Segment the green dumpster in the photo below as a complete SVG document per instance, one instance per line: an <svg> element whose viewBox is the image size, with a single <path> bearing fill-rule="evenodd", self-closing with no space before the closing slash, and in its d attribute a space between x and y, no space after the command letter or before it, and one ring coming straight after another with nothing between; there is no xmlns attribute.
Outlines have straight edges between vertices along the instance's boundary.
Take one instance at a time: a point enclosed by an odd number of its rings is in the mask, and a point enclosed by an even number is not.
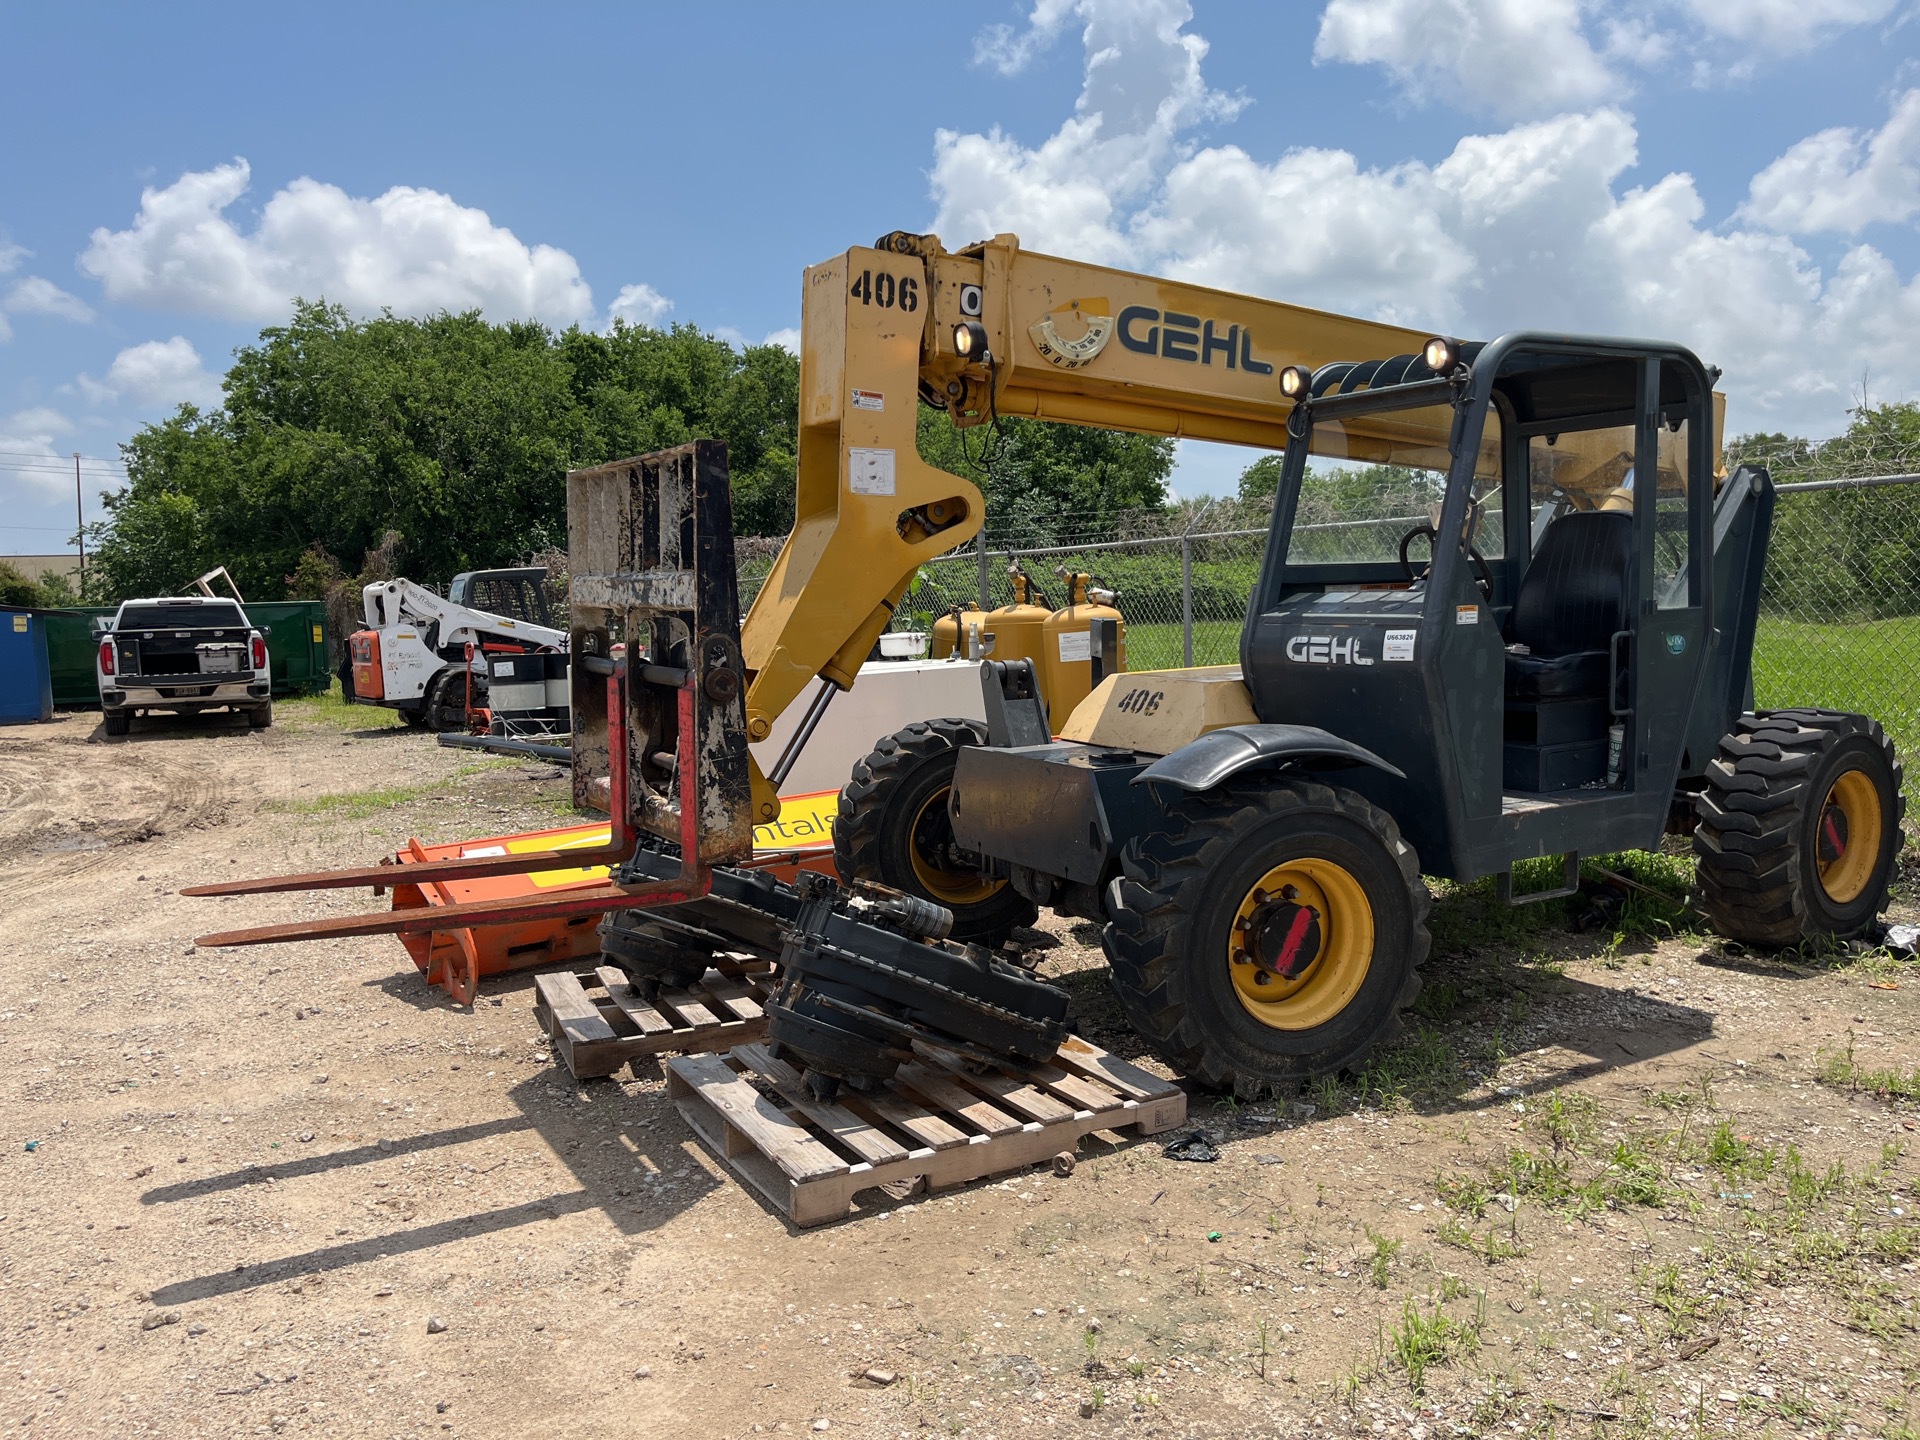
<svg viewBox="0 0 1920 1440"><path fill-rule="evenodd" d="M243 607L251 623L267 629L275 698L323 692L332 684L324 602L317 599L281 602L254 602ZM113 617L117 607L84 607L46 613L46 623L54 705L67 708L98 706L95 658L98 642L92 628L95 620Z"/></svg>

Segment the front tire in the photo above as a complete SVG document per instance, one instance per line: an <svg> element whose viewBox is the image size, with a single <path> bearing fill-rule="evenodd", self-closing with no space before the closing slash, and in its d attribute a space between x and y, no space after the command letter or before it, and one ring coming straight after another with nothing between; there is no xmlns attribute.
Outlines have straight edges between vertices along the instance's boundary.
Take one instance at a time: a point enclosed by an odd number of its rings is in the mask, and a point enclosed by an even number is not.
<svg viewBox="0 0 1920 1440"><path fill-rule="evenodd" d="M1775 949L1821 939L1844 940L1868 934L1886 903L1904 819L1903 768L1879 723L1865 716L1818 710L1762 711L1741 716L1707 769L1707 788L1695 798L1698 821L1694 835L1702 909L1718 933L1743 943Z"/></svg>
<svg viewBox="0 0 1920 1440"><path fill-rule="evenodd" d="M1181 798L1168 807L1167 829L1136 838L1123 851L1124 874L1108 887L1110 920L1102 934L1113 985L1128 1019L1170 1065L1203 1085L1249 1098L1292 1092L1308 1080L1352 1068L1400 1030L1400 1014L1419 994L1418 968L1431 946L1426 923L1430 902L1413 853L1388 815L1353 792L1299 778Z"/></svg>
<svg viewBox="0 0 1920 1440"><path fill-rule="evenodd" d="M1006 881L982 874L973 859L955 845L947 805L960 749L989 743L984 724L970 719L944 718L911 724L879 742L841 790L834 828L834 863L843 881L871 880L942 905L954 914L951 938L997 946L1005 942L1015 927L1033 924L1038 909Z"/></svg>

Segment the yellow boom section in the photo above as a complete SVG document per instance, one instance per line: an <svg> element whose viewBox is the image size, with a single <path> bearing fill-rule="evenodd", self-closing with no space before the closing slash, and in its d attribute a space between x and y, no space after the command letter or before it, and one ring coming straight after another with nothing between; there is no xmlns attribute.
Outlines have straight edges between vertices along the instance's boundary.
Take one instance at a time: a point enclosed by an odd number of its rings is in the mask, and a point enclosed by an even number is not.
<svg viewBox="0 0 1920 1440"><path fill-rule="evenodd" d="M804 282L797 501L794 527L742 626L749 735L759 741L816 675L847 689L921 564L974 538L983 523L982 497L973 483L920 461L915 441L918 400L945 406L956 425L986 424L997 414L1280 450L1290 407L1276 383L1281 368L1413 353L1427 337L1425 333L1023 251L1010 234L950 255L934 237L898 234L808 269ZM1384 415L1347 430L1343 455L1368 459L1368 441L1447 440L1410 431L1420 422L1404 415ZM965 321L984 327L992 362L956 352L953 332ZM763 822L778 813L773 788L755 769L755 809Z"/></svg>

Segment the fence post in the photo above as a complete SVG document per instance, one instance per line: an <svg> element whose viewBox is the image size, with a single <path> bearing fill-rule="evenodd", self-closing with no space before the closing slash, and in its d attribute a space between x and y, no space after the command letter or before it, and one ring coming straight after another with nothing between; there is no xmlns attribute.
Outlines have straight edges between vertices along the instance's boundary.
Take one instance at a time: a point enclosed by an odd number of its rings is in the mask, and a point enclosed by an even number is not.
<svg viewBox="0 0 1920 1440"><path fill-rule="evenodd" d="M989 566L986 531L983 526L977 537L977 574L979 598L979 607L982 611L989 609Z"/></svg>
<svg viewBox="0 0 1920 1440"><path fill-rule="evenodd" d="M1193 632L1192 573L1191 541L1188 534L1184 533L1180 536L1182 580L1182 608L1183 664L1185 668L1192 668L1194 663Z"/></svg>

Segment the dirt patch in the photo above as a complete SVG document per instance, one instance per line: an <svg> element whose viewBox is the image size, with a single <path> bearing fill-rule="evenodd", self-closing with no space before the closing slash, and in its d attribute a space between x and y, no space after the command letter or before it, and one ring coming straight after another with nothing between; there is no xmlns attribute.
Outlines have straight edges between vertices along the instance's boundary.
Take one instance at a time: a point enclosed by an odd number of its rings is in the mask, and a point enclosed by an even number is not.
<svg viewBox="0 0 1920 1440"><path fill-rule="evenodd" d="M1780 962L1685 937L1652 944L1608 929L1489 931L1473 892L1438 902L1439 953L1408 1035L1364 1074L1273 1106L1193 1102L1220 1160L1183 1164L1157 1143L1083 1145L1079 1165L868 1208L846 1224L793 1233L689 1137L655 1076L578 1084L557 1070L532 1023L529 979L493 981L470 1013L428 990L393 940L245 951L196 951L196 932L363 906L355 895L193 902L173 892L208 876L364 862L417 834L432 841L561 823L565 784L545 768L452 752L361 712L293 705L260 735L209 717L106 742L88 717L0 732L0 1135L0 1316L8 1416L22 1434L375 1435L1118 1434L1139 1435L1801 1433L1912 1434L1916 1228L1910 1102L1880 1095L1920 1065L1913 975L1880 956ZM1082 1032L1136 1058L1087 927L1048 923L1044 968L1073 991Z"/></svg>

